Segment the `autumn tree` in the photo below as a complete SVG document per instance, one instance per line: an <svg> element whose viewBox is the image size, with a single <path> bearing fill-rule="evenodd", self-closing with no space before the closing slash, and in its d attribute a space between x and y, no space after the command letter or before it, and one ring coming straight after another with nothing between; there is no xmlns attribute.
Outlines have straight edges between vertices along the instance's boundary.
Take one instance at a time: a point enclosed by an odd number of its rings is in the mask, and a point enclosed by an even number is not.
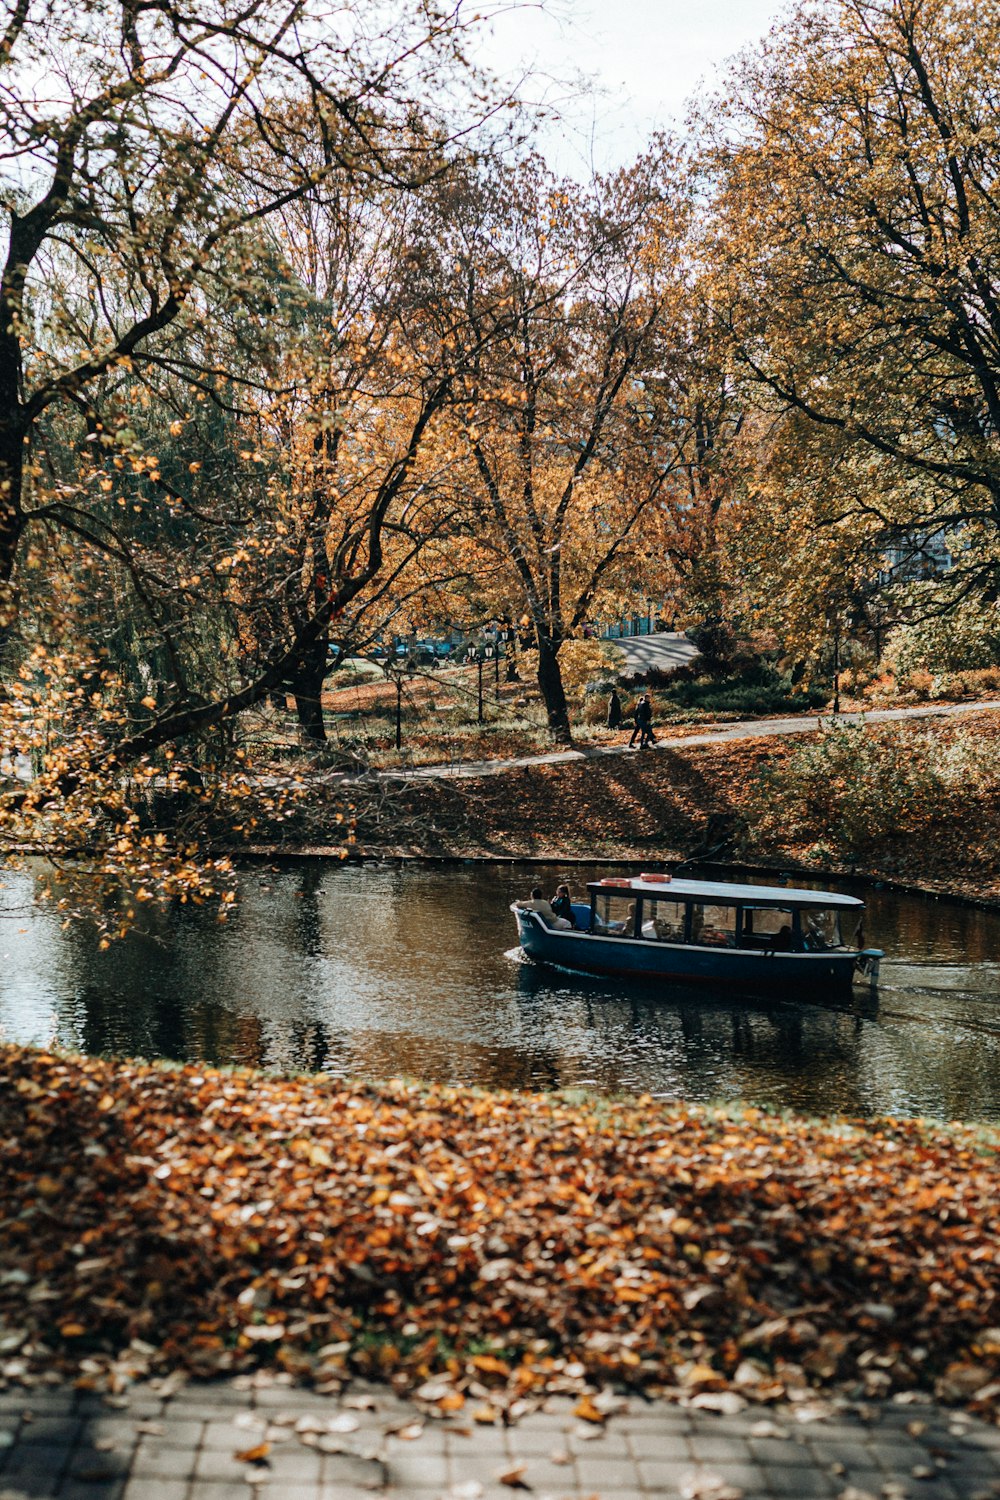
<svg viewBox="0 0 1000 1500"><path fill-rule="evenodd" d="M648 541L679 500L689 418L678 396L679 357L676 342L684 290L679 265L687 202L682 180L663 150L621 173L583 188L556 180L536 158L512 169L452 181L443 191L448 261L433 268L467 309L467 333L478 345L463 367L452 434L461 454L453 475L469 509L470 569L482 605L512 618L527 617L538 654L538 680L553 735L565 741L571 733L559 662L560 649L615 592L659 588L671 569L665 546L652 556Z"/></svg>
<svg viewBox="0 0 1000 1500"><path fill-rule="evenodd" d="M891 546L932 534L949 535L958 562L949 579L949 596L995 597L1000 579L1000 213L994 184L1000 115L993 80L1000 64L1000 23L994 13L968 0L837 0L799 6L773 30L767 44L741 61L707 131L706 174L714 195L708 245L716 306L732 346L734 371L765 415L796 418L790 428L811 478L801 491L790 473L784 506L815 528L853 530L864 538L872 569ZM833 466L835 481L823 487L822 466Z"/></svg>
<svg viewBox="0 0 1000 1500"><path fill-rule="evenodd" d="M421 445L455 378L439 334L406 350L394 311L399 278L356 302L350 337L324 311L282 245L295 206L310 196L336 219L339 201L369 193L384 214L449 167L449 80L462 77L462 18L422 3L388 24L376 5L333 18L307 2L232 8L223 0L192 9L168 3L78 6L28 2L12 12L1 44L0 117L8 246L0 291L0 559L8 709L3 748L30 738L40 776L0 809L0 834L59 842L144 862L153 838L130 795L166 777L173 788L193 744L224 731L244 710L295 679L339 616L382 575L394 508L406 506ZM365 411L335 409L318 371L373 369L355 330L368 322L367 347L380 349L379 382L364 388ZM311 523L293 548L287 539L302 519L304 452L320 470L342 522L333 537ZM131 683L119 673L123 637L130 635ZM466 96L462 126L474 119Z"/></svg>
<svg viewBox="0 0 1000 1500"><path fill-rule="evenodd" d="M446 132L441 115L425 124L431 76L439 100L463 29L457 15L440 12L427 0L387 27L375 6L333 19L308 0L276 0L248 9L219 0L189 8L170 0L80 7L61 0L32 0L13 9L0 45L0 145L7 241L0 291L0 578L9 618L18 547L30 522L45 461L41 418L56 405L75 405L91 415L90 394L109 371L169 363L171 339L218 316L219 306L257 290L247 247L274 213L333 175L409 185L440 169ZM114 432L93 412L100 445L114 444Z"/></svg>

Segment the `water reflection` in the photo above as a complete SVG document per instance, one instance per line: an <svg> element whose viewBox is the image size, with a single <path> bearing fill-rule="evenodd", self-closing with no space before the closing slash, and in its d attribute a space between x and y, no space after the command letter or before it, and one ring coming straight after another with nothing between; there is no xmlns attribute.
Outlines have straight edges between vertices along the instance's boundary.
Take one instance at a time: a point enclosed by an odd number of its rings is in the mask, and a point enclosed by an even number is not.
<svg viewBox="0 0 1000 1500"><path fill-rule="evenodd" d="M882 893L869 893L868 934L889 952L877 1006L862 992L839 1009L674 988L664 998L647 987L544 971L518 961L508 902L538 880L548 888L564 871L510 868L348 869L304 862L280 869L247 869L239 910L223 927L202 910L152 914L143 929L102 954L92 933L78 926L62 932L54 915L38 904L29 874L8 876L0 898L0 1034L9 1039L112 1052L375 1077L401 1074L518 1088L582 1087L699 1100L740 1096L771 1105L821 1112L926 1114L1000 1120L1000 915Z"/></svg>

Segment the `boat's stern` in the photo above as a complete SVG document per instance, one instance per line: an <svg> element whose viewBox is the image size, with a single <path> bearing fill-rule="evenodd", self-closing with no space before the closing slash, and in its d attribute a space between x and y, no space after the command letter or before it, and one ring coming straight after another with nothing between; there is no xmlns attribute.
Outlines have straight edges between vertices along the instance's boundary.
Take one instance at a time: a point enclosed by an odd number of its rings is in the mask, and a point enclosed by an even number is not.
<svg viewBox="0 0 1000 1500"><path fill-rule="evenodd" d="M881 960L884 956L884 950L872 948L866 948L858 952L855 958L855 968L859 977L867 980L872 989L876 988L878 984Z"/></svg>

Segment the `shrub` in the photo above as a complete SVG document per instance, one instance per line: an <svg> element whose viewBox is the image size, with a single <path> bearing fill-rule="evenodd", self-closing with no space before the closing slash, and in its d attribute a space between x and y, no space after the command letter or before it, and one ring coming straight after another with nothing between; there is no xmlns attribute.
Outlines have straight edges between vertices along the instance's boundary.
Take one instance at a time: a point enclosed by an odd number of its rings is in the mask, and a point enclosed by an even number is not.
<svg viewBox="0 0 1000 1500"><path fill-rule="evenodd" d="M902 832L912 831L933 820L960 814L970 795L995 791L1000 782L1000 767L990 741L982 741L971 729L945 742L934 728L914 731L895 726L876 733L859 725L833 725L825 729L815 743L795 749L784 762L763 768L749 792L748 821L756 839L774 847L826 844L841 857L858 857Z"/></svg>
<svg viewBox="0 0 1000 1500"><path fill-rule="evenodd" d="M720 676L739 671L753 662L754 655L748 643L739 637L731 625L722 621L707 621L687 630L686 635L700 653L699 671L710 676Z"/></svg>
<svg viewBox="0 0 1000 1500"><path fill-rule="evenodd" d="M623 655L612 643L593 638L568 640L561 646L559 658L564 687L569 696L582 697L587 684L596 680L615 679L623 661Z"/></svg>
<svg viewBox="0 0 1000 1500"><path fill-rule="evenodd" d="M723 677L680 675L668 677L661 691L661 697L677 707L707 712L746 715L760 715L805 712L827 702L828 694L825 689L816 687L804 688L793 685L790 674L778 672L772 663L758 659L738 673Z"/></svg>
<svg viewBox="0 0 1000 1500"><path fill-rule="evenodd" d="M958 672L945 674L939 679L938 686L940 696L948 698L976 697L996 692L1000 687L1000 667L988 667L983 669Z"/></svg>
<svg viewBox="0 0 1000 1500"><path fill-rule="evenodd" d="M927 701L934 695L935 681L932 675L928 670L921 668L906 673L901 679L900 686L903 691L910 694L920 701Z"/></svg>
<svg viewBox="0 0 1000 1500"><path fill-rule="evenodd" d="M920 669L936 673L984 669L1000 665L1000 614L996 607L968 597L947 613L896 628L890 635L886 653L887 659L900 677Z"/></svg>

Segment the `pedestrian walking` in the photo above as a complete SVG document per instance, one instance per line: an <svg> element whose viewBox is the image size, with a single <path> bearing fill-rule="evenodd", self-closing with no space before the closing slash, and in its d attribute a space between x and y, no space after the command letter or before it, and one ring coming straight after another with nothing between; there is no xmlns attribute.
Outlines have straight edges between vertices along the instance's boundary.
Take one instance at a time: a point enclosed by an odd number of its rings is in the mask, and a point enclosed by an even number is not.
<svg viewBox="0 0 1000 1500"><path fill-rule="evenodd" d="M624 721L624 716L621 701L616 689L612 689L608 708L607 723L609 730L616 731L620 729Z"/></svg>
<svg viewBox="0 0 1000 1500"><path fill-rule="evenodd" d="M652 708L651 703L647 695L643 694L638 699L634 713L634 727L629 743L630 748L634 746L637 736L640 750L650 744L654 743L654 736L652 728Z"/></svg>

